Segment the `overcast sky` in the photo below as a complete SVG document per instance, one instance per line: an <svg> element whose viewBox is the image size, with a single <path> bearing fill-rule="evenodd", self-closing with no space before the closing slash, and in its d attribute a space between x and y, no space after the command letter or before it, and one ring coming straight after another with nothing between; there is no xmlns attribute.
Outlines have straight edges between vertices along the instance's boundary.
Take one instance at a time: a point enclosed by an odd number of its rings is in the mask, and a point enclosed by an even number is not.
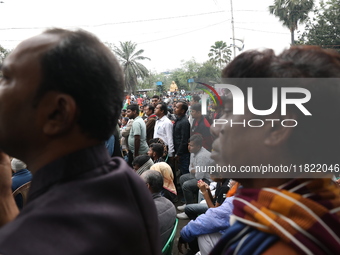
<svg viewBox="0 0 340 255"><path fill-rule="evenodd" d="M232 42L231 15L230 0L174 0L170 1L154 0L126 0L122 1L112 0L97 0L93 1L81 0L60 0L56 1L46 0L0 0L4 2L0 4L0 43L3 47L11 49L23 40L40 33L45 29L50 27L75 28L80 28L90 31L99 37L101 41L117 44L121 41L132 41L138 43L138 48L145 49L144 56L150 57L152 61L144 61L143 64L149 69L161 72L173 69L180 66L182 60L188 60L194 57L199 63L207 60L210 47L215 41L224 40L229 46ZM288 29L283 27L276 17L269 14L268 7L275 0L233 0L235 34L235 38L244 39L244 50L259 48L273 48L277 53L290 46L290 34ZM242 46L241 42L236 42L237 46ZM237 48L235 54L239 54Z"/></svg>

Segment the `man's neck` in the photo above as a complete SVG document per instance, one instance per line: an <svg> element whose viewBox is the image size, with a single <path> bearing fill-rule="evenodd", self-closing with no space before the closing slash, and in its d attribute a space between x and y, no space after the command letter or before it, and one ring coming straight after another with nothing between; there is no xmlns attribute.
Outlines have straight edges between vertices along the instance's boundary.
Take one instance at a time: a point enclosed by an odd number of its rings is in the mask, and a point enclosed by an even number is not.
<svg viewBox="0 0 340 255"><path fill-rule="evenodd" d="M201 151L203 147L202 147L195 153L194 154L196 157L197 155L200 151Z"/></svg>
<svg viewBox="0 0 340 255"><path fill-rule="evenodd" d="M67 155L86 148L101 144L103 142L96 139L84 138L84 135L77 134L77 136L66 136L61 139L56 139L50 142L43 147L36 151L34 151L34 154L30 153L21 157L24 161L30 167L30 171L34 174L38 170L44 166L57 159L63 157ZM69 146L65 146L66 143Z"/></svg>

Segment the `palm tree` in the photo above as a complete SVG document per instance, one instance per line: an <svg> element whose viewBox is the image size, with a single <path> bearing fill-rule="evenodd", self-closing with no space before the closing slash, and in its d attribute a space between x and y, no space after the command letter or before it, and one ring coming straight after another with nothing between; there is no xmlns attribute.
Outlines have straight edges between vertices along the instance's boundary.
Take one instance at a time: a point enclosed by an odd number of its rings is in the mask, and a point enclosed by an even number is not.
<svg viewBox="0 0 340 255"><path fill-rule="evenodd" d="M279 18L279 20L283 22L283 25L289 29L291 33L291 45L295 44L294 43L294 32L298 27L298 23L303 23L307 20L309 12L313 9L314 5L314 0L274 0L274 4L269 7L269 12Z"/></svg>
<svg viewBox="0 0 340 255"><path fill-rule="evenodd" d="M149 73L146 67L142 64L137 61L142 60L150 60L150 58L142 56L144 50L140 49L141 50L136 51L137 44L130 41L125 42L120 42L120 47L114 46L113 51L117 55L120 62L123 68L124 75L125 79L125 89L129 92L135 92L136 87L138 83L137 80L139 78L144 78L149 76Z"/></svg>
<svg viewBox="0 0 340 255"><path fill-rule="evenodd" d="M231 59L231 51L229 47L227 47L226 43L222 41L216 41L214 45L211 46L210 52L208 55L209 58L210 56L210 60L213 64L217 65L218 63L219 68L222 69L222 63L228 63Z"/></svg>

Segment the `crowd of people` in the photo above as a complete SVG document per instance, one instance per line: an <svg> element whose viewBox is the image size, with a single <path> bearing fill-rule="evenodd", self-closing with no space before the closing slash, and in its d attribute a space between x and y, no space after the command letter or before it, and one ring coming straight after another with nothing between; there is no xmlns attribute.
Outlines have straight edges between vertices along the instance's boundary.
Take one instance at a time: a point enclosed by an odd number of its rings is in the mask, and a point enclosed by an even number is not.
<svg viewBox="0 0 340 255"><path fill-rule="evenodd" d="M312 98L303 104L311 113L310 117L302 113L302 104L289 105L281 115L283 104L266 116L255 114L249 103L244 105L244 115L233 113L234 99L231 92L221 98L222 105L212 107L215 111L207 116L202 115L202 98L197 94L189 95L173 94L165 96L124 96L124 80L120 65L111 51L93 35L83 31L71 31L60 29L51 29L21 43L5 60L1 68L0 99L0 254L9 254L161 254L162 248L171 235L176 219L191 219L181 231L177 246L180 254L188 244L187 254L336 254L340 248L340 189L331 177L339 172L340 139L339 135L340 117L340 54L313 46L298 46L288 49L277 55L271 50L243 52L223 69L222 78L235 79L233 84L245 94L248 90L247 78L270 78L276 80L265 87L259 83L252 99L255 105L263 109L272 103L268 89L284 89L286 83L277 81L288 78L299 78L289 85L293 88L302 88L310 92ZM218 164L224 166L231 165L239 169L243 166L324 164L331 170L316 177L311 174L282 178L249 178L206 171L207 167ZM14 200L13 193L24 182L32 182L26 204ZM244 123L268 118L272 120L258 127L250 125L225 125L229 121ZM298 121L298 125L288 127L280 124L286 119ZM177 213L174 204L181 198L183 193L183 205L176 208L183 213ZM213 125L212 119L224 119L224 125Z"/></svg>

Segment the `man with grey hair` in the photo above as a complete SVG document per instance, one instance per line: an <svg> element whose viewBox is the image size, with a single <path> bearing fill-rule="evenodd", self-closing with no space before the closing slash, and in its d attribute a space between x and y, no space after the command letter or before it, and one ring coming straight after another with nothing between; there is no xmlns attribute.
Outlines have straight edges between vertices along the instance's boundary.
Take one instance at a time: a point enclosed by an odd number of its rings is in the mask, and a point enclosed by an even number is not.
<svg viewBox="0 0 340 255"><path fill-rule="evenodd" d="M160 227L162 247L164 246L170 236L173 229L174 224L176 217L176 210L173 204L166 198L161 196L160 193L163 188L163 177L159 171L153 170L149 170L144 172L141 176L142 177L151 193L155 203L158 215L159 227Z"/></svg>

